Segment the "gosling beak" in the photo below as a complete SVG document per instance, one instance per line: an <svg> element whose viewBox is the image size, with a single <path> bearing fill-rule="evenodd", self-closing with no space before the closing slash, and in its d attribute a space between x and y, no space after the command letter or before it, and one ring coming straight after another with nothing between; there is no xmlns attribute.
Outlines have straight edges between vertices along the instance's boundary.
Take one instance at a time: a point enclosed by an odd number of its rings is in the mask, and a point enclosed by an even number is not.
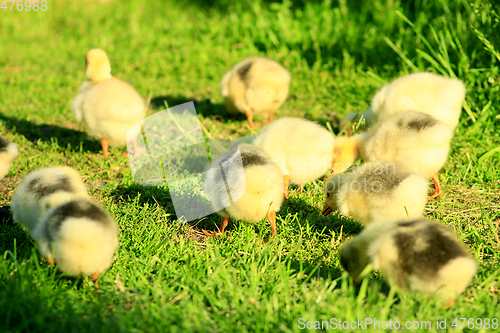
<svg viewBox="0 0 500 333"><path fill-rule="evenodd" d="M329 207L327 203L325 203L325 204L322 211L322 215L325 216L326 216L333 212L332 208Z"/></svg>

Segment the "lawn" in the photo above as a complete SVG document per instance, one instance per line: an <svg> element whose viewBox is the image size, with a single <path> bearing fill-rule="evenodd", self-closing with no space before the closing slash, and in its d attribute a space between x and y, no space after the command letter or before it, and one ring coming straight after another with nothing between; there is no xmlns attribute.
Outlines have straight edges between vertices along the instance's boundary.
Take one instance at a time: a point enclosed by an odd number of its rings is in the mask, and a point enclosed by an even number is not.
<svg viewBox="0 0 500 333"><path fill-rule="evenodd" d="M47 11L18 11L8 0L0 10L0 134L19 145L20 153L8 175L0 181L0 282L0 332L292 332L318 321L392 320L415 327L405 331L418 331L429 320L428 332L442 332L444 318L449 331L495 331L492 318L500 318L500 243L499 239L500 209L500 112L500 7L485 0L462 1L390 0L246 1L234 3L226 0L159 1L47 1ZM239 60L254 55L266 56L279 62L293 74L289 97L275 117L296 116L314 120L338 132L337 119L352 111L364 111L377 90L398 76L420 71L428 71L462 79L468 91L448 159L440 175L445 195L428 203L424 215L452 226L480 265L471 285L450 308L433 299L394 291L377 272L372 272L357 286L343 271L338 260L338 246L362 230L360 223L335 213L323 218L323 180L307 185L303 194L294 193L277 214L278 237L267 244L259 241L270 234L266 219L255 225L233 222L229 223L230 238L205 238L200 229L214 229L220 218L214 215L179 225L167 187L144 187L134 183L124 148L112 148L109 159L101 158L100 143L88 136L69 108L85 76L84 53L99 46L109 54L113 75L132 84L144 98L150 100L149 113L194 100L200 122L213 139L235 139L257 133L248 127L244 116L232 120L227 116L219 83L224 73ZM37 168L68 164L80 172L93 198L110 211L120 227L120 245L111 268L100 277L97 290L89 277L69 278L52 267L38 253L31 237L10 218L9 207L14 190L25 175ZM451 327L455 318L489 318L489 326L455 321L456 327Z"/></svg>

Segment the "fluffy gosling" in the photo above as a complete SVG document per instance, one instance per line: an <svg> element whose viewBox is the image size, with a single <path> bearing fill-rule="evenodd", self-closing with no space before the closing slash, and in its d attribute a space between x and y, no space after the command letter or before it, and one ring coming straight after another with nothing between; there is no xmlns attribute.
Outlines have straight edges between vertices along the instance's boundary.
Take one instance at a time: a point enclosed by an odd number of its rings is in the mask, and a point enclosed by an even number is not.
<svg viewBox="0 0 500 333"><path fill-rule="evenodd" d="M234 114L237 112L245 113L250 126L254 128L253 119L253 115L267 115L268 119L268 123L270 123L276 110L284 103L288 93L291 77L289 72L278 63L269 59L261 57L253 57L245 59L234 66L225 74L221 82L222 92L225 99L225 103L229 114Z"/></svg>
<svg viewBox="0 0 500 333"><path fill-rule="evenodd" d="M219 229L222 234L231 218L251 223L255 223L267 217L271 225L272 236L276 236L276 213L281 207L283 199L282 177L278 169L259 148L248 144L242 144L219 157L213 164L212 168L208 170L205 190L211 201L212 206L217 213L222 216L222 223ZM214 234L204 230L205 235L213 236ZM241 159L236 155L239 150ZM230 190L229 196L226 187Z"/></svg>
<svg viewBox="0 0 500 333"><path fill-rule="evenodd" d="M78 121L83 122L89 135L101 140L103 155L108 157L108 146L121 146L126 145L126 135L130 128L145 117L146 113L144 101L131 85L111 76L111 66L107 55L102 49L92 49L86 53L86 72L87 80L82 84L79 94L72 103L72 108ZM133 139L134 155L138 156L137 144Z"/></svg>
<svg viewBox="0 0 500 333"><path fill-rule="evenodd" d="M58 269L70 275L91 275L94 282L111 264L113 255L118 247L118 232L116 224L111 215L95 203L89 197L84 184L75 170L68 167L57 167L40 169L27 175L15 193L12 202L12 212L14 221L24 226L38 243L40 252L50 264L57 264Z"/></svg>
<svg viewBox="0 0 500 333"><path fill-rule="evenodd" d="M444 123L454 131L458 123L466 91L464 84L460 80L431 73L416 73L401 77L384 86L382 89L377 92L372 100L370 109L376 114L378 119L382 120L393 114L405 111L419 111L430 115L436 119Z"/></svg>
<svg viewBox="0 0 500 333"><path fill-rule="evenodd" d="M406 111L389 116L367 132L351 137L337 137L335 142L334 159L332 166L334 173L342 172L354 163L357 158L361 158L364 162L373 161L381 161L394 162L400 165L406 170L413 173L417 173L427 178L433 177L436 191L430 198L439 197L442 193L438 176L438 172L446 162L450 146L450 142L453 136L453 130L444 123L425 113L412 111Z"/></svg>
<svg viewBox="0 0 500 333"><path fill-rule="evenodd" d="M391 285L395 285L404 290L414 291L436 296L453 304L454 298L464 291L477 271L477 264L464 246L458 239L453 231L441 223L424 219L402 219L371 224L357 236L343 245L340 251L340 260L342 265L350 274L352 278L357 278L369 262L373 268L382 272Z"/></svg>
<svg viewBox="0 0 500 333"><path fill-rule="evenodd" d="M427 200L428 183L426 179L420 175L407 172L401 167L394 163L379 162L375 163L366 163L356 168L347 174L332 175L325 183L325 204L322 212L322 216L327 216L334 210L339 210L343 215L351 217L365 225L389 218L422 217Z"/></svg>
<svg viewBox="0 0 500 333"><path fill-rule="evenodd" d="M18 149L16 144L0 136L0 180L7 175L12 165L13 161L19 154Z"/></svg>
<svg viewBox="0 0 500 333"><path fill-rule="evenodd" d="M334 146L334 137L328 130L313 122L299 118L281 118L262 129L255 139L254 144L262 149L272 160L279 168L284 178L283 183L285 198L288 198L288 188L290 182L299 185L299 192L301 192L304 184L312 181L325 174L332 166Z"/></svg>

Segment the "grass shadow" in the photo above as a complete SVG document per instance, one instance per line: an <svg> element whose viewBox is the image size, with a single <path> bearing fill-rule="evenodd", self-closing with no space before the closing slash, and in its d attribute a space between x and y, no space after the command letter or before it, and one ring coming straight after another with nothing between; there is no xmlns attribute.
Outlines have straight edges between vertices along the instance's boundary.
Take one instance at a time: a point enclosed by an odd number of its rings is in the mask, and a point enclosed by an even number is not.
<svg viewBox="0 0 500 333"><path fill-rule="evenodd" d="M28 259L31 255L34 247L34 243L27 231L24 230L23 227L13 221L9 206L4 206L0 208L0 254L7 254L7 257L13 257L18 261L23 261Z"/></svg>
<svg viewBox="0 0 500 333"><path fill-rule="evenodd" d="M329 232L337 234L341 234L344 236L352 236L357 235L363 230L363 226L358 222L352 219L342 216L339 212L335 212L327 216L316 215L318 216L312 221L316 227L320 230L325 230L325 232Z"/></svg>
<svg viewBox="0 0 500 333"><path fill-rule="evenodd" d="M314 212L317 212L317 208L312 206L306 202L307 201L303 198L304 194L298 194L295 190L289 191L289 196L288 200L284 201L282 206L280 212L288 214L302 214L307 215Z"/></svg>
<svg viewBox="0 0 500 333"><path fill-rule="evenodd" d="M327 216L321 216L321 210L308 204L302 194L298 196L293 193L290 196L288 201L285 201L278 215L283 217L289 214L297 214L301 224L307 223L319 231L323 230L327 231L331 231L338 235L342 230L342 234L353 235L360 233L362 229L362 225L354 220L342 216L339 212L335 212Z"/></svg>
<svg viewBox="0 0 500 333"><path fill-rule="evenodd" d="M5 332L51 332L74 331L77 326L79 331L121 331L120 323L111 313L110 309L103 309L99 303L93 302L85 302L85 313L68 299L64 290L58 290L51 294L43 294L39 286L40 281L28 279L19 272L1 281L2 295L0 306L5 310L0 312L0 331ZM48 278L38 277L44 280Z"/></svg>
<svg viewBox="0 0 500 333"><path fill-rule="evenodd" d="M196 100L190 99L186 97L181 96L177 96L161 95L152 98L150 103L152 107L156 109L163 110L167 107L165 103L168 103L168 107L174 107L174 106L193 101L197 113L205 117L217 117L221 119L228 119L229 117L225 105L220 103L212 103L209 99L201 100ZM241 113L241 120L246 119L246 117Z"/></svg>
<svg viewBox="0 0 500 333"><path fill-rule="evenodd" d="M6 127L24 136L28 140L34 144L39 140L46 142L52 142L54 138L58 145L63 148L68 148L74 152L80 152L80 149L94 153L99 153L101 150L101 146L99 142L91 138L84 132L67 128L52 124L36 124L28 120L15 118L0 114L0 120L4 122Z"/></svg>
<svg viewBox="0 0 500 333"><path fill-rule="evenodd" d="M110 194L113 197L116 204L120 204L120 201L127 201L131 202L135 201L140 206L148 205L160 207L167 214L173 217L176 221L169 221L172 223L177 223L177 217L173 202L167 187L151 186L144 186L136 183L126 186L120 185L112 190ZM191 221L186 222L187 230L182 229L182 233L189 238L199 240L203 238L202 229L211 230L217 230L214 224L220 227L220 217L214 213L207 216ZM229 229L231 226L231 221L228 227Z"/></svg>
<svg viewBox="0 0 500 333"><path fill-rule="evenodd" d="M165 212L176 214L168 191L166 188L157 186L144 186L136 183L129 185L120 185L113 189L110 193L111 196L116 199L118 204L119 199L126 201L133 201L137 200L137 204L143 205L147 204L152 205L159 205L165 208Z"/></svg>
<svg viewBox="0 0 500 333"><path fill-rule="evenodd" d="M298 273L299 272L305 274L303 279L308 281L309 284L313 279L329 279L334 280L342 276L343 270L338 267L332 265L324 264L318 266L318 263L322 261L322 258L318 257L319 258L313 258L309 260L300 261L296 260L290 260L290 268ZM341 287L339 285L334 288Z"/></svg>

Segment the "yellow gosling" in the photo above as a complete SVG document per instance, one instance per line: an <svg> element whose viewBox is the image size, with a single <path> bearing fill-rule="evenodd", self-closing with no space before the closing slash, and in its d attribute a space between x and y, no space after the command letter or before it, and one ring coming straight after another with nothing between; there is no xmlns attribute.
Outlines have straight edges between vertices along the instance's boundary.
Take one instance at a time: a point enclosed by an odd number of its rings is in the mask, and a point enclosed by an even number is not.
<svg viewBox="0 0 500 333"><path fill-rule="evenodd" d="M261 57L251 57L244 60L238 63L227 72L221 81L222 93L225 99L228 114L245 113L250 126L254 128L253 121L253 116L265 115L270 123L276 110L283 104L288 94L291 77L288 71L275 61Z"/></svg>
<svg viewBox="0 0 500 333"><path fill-rule="evenodd" d="M344 215L357 220L365 225L389 218L422 217L427 200L427 193L428 189L427 180L418 174L409 173L395 163L381 162L363 164L346 174L333 175L325 182L325 204L322 213L325 217L334 210L338 210Z"/></svg>
<svg viewBox="0 0 500 333"><path fill-rule="evenodd" d="M256 223L267 217L271 225L272 236L276 236L276 213L281 207L283 199L282 176L278 169L259 148L248 144L242 144L219 157L213 164L212 168L207 173L207 178L205 190L211 201L212 206L217 213L222 216L222 222L219 232L224 232L230 218L251 223ZM213 236L215 233L204 230L205 235ZM237 156L236 151L240 152L241 160Z"/></svg>
<svg viewBox="0 0 500 333"><path fill-rule="evenodd" d="M401 219L370 224L362 233L343 245L340 251L340 261L344 267L355 279L368 263L372 263L373 269L381 271L391 284L408 291L419 292L448 301L452 304L455 298L464 291L477 271L477 266L476 262L451 229L438 222L424 219Z"/></svg>
<svg viewBox="0 0 500 333"><path fill-rule="evenodd" d="M14 194L11 207L14 221L25 227L31 235L38 243L40 253L45 257L50 264L57 264L58 269L67 274L75 276L80 275L90 275L94 281L111 265L113 256L118 247L118 230L115 222L108 212L92 201L88 195L84 184L75 170L68 167L56 167L37 170L27 175Z"/></svg>
<svg viewBox="0 0 500 333"><path fill-rule="evenodd" d="M141 97L131 85L111 76L111 68L107 54L102 49L91 49L86 56L86 73L87 79L82 85L79 93L72 103L72 108L78 121L83 122L89 135L101 141L104 156L108 157L108 146L121 146L126 145L126 135L130 128L146 116L145 104ZM136 142L132 141L134 149L134 156L138 154Z"/></svg>
<svg viewBox="0 0 500 333"><path fill-rule="evenodd" d="M314 180L323 175L330 169L332 165L335 137L325 128L313 122L299 118L281 118L262 129L255 139L254 144L262 149L279 168L284 177L284 182L285 198L288 198L288 186L290 182L299 185L301 191L305 184Z"/></svg>

